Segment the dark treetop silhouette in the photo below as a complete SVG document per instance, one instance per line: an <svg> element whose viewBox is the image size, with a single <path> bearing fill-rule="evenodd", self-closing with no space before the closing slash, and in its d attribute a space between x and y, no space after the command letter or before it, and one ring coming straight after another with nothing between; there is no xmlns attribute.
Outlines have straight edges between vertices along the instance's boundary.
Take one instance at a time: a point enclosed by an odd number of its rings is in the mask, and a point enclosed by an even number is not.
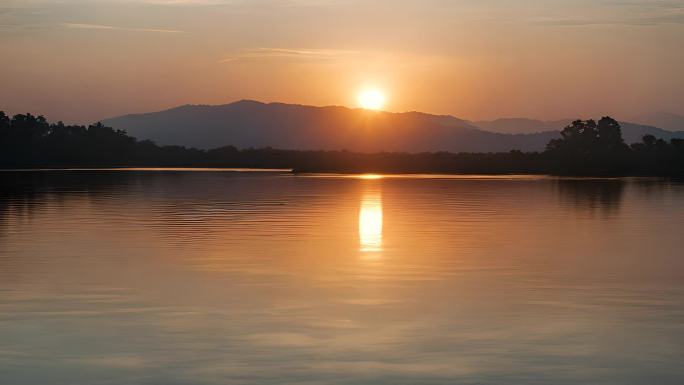
<svg viewBox="0 0 684 385"><path fill-rule="evenodd" d="M544 152L535 152L463 153L435 152L411 154L407 153L359 153L344 151L302 151L267 148L257 149L238 149L232 146L203 150L178 146L159 146L150 140L138 141L122 130L115 130L100 123L88 126L66 125L61 122L51 124L42 116L21 113L10 118L0 111L0 168L73 167L123 167L144 166L171 167L176 166L289 168L303 172L390 172L409 173L420 172L505 174L510 173L544 173L562 175L602 176L617 175L645 175L678 176L684 175L684 139L672 139L668 142L650 135L644 136L642 142L628 146L623 140L619 122L606 116L597 122L577 120L562 130L561 138L551 140Z"/></svg>

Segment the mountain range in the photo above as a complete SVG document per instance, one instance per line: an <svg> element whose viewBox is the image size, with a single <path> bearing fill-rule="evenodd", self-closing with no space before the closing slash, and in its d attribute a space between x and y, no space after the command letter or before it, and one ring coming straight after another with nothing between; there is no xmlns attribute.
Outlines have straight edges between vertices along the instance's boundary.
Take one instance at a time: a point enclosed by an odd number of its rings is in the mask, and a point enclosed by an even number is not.
<svg viewBox="0 0 684 385"><path fill-rule="evenodd" d="M666 130L673 131L684 130L684 116L666 112L654 112L656 113L642 114L629 120L642 124L654 126L662 128Z"/></svg>
<svg viewBox="0 0 684 385"><path fill-rule="evenodd" d="M437 151L464 152L491 152L517 150L528 151L543 150L548 141L559 136L559 131L572 120L546 121L520 118L473 122L446 115L434 115L417 112L396 113L358 109L336 106L322 107L244 100L224 105L186 105L158 112L126 115L103 120L104 124L117 129L124 129L131 135L141 140L149 139L163 145L179 145L206 149L230 145L240 148L274 147L284 149L311 150L345 150L365 152L390 151L414 152ZM622 122L623 135L628 143L639 141L643 135L651 134L664 139L684 138L684 131L671 131L648 125Z"/></svg>

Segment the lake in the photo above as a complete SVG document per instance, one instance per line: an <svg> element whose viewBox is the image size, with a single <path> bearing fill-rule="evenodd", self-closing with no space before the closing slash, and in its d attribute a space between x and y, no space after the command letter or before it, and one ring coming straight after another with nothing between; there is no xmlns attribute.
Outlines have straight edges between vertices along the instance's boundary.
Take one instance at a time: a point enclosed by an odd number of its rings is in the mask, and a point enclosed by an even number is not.
<svg viewBox="0 0 684 385"><path fill-rule="evenodd" d="M570 384L663 385L684 383L684 184L658 179L562 179L540 176L390 176L294 175L284 172L237 172L233 170L84 170L68 171L0 172L0 383L10 385L39 384L509 384Z"/></svg>

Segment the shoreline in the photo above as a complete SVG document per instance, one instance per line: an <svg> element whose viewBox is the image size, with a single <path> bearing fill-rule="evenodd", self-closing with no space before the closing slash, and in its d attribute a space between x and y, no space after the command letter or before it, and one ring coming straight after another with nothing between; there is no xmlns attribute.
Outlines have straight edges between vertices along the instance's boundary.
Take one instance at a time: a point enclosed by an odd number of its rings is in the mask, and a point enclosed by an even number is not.
<svg viewBox="0 0 684 385"><path fill-rule="evenodd" d="M518 172L504 173L487 173L483 172L465 173L454 173L439 171L408 172L394 171L359 171L355 170L345 171L336 170L326 171L300 171L290 168L208 167L204 166L192 167L136 167L130 166L118 167L104 166L102 167L64 167L0 168L0 173L81 172L212 172L239 173L274 174L284 174L294 176L327 178L332 177L368 179L406 178L415 179L430 179L434 178L453 179L499 179L522 180L558 179L569 180L613 180L636 179L658 179L681 180L679 176L657 175L564 175L545 173L522 173Z"/></svg>

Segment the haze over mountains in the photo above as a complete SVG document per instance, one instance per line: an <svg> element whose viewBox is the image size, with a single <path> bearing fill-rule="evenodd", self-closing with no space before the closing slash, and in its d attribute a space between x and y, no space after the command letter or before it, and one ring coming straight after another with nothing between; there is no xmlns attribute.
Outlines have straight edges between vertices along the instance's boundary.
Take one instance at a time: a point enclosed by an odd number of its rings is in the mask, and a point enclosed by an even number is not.
<svg viewBox="0 0 684 385"><path fill-rule="evenodd" d="M572 122L575 119L567 119L551 121L545 121L523 118L506 118L490 121L480 121L472 123L482 129L493 132L515 134L525 134L554 131L557 132ZM681 138L684 132L677 129L670 130L664 129L652 124L643 124L621 121L620 123L624 139L628 143L640 142L644 135L653 135L658 138L662 138L666 140L673 138ZM668 126L672 127L679 127L684 128L684 120L680 126L674 122Z"/></svg>
<svg viewBox="0 0 684 385"><path fill-rule="evenodd" d="M662 128L671 131L677 131L684 130L684 116L666 112L657 112L655 113L643 114L630 119L633 121L638 123Z"/></svg>
<svg viewBox="0 0 684 385"><path fill-rule="evenodd" d="M306 150L344 150L367 152L390 151L414 152L435 151L466 152L492 152L516 150L528 151L543 150L548 141L559 136L559 132L570 120L547 122L529 119L501 119L493 121L472 122L445 115L433 115L417 112L396 113L372 111L335 106L321 107L276 103L265 103L245 100L225 105L186 105L159 112L127 115L104 120L104 124L119 129L125 129L131 135L139 139L149 139L163 145L179 145L207 149L230 145L240 148L259 147ZM623 122L623 135L628 143L639 141L643 135L650 134L667 139L674 137L684 138L684 131L673 132L650 126Z"/></svg>

